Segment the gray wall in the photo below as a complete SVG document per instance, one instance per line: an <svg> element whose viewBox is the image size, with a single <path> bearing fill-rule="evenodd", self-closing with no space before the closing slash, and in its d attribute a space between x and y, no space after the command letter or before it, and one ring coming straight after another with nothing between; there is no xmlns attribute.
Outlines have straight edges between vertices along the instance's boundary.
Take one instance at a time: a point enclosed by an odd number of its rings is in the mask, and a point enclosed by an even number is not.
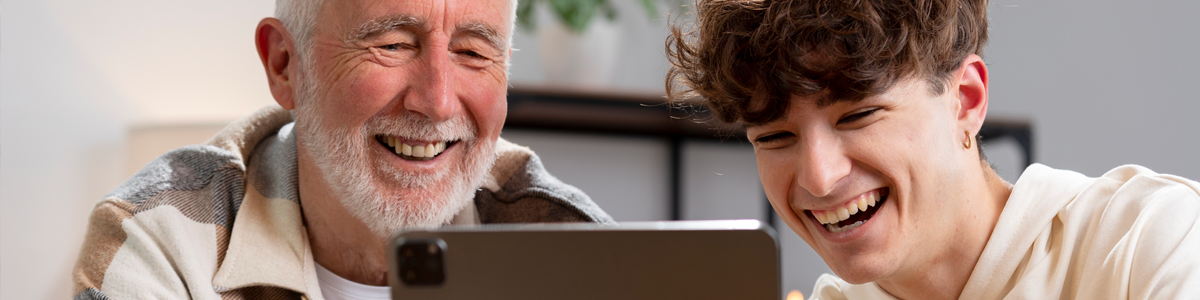
<svg viewBox="0 0 1200 300"><path fill-rule="evenodd" d="M101 195L121 181L127 131L135 126L197 122L227 122L271 102L252 44L252 31L259 18L271 14L271 0L158 1L8 0L0 8L0 224L0 299L60 299L70 297L70 269L81 242L88 211ZM991 116L1029 119L1034 123L1037 161L1094 176L1120 164L1139 163L1161 172L1200 179L1200 162L1197 158L1200 101L1192 90L1199 80L1200 20L1190 15L1200 10L1200 2L1159 0L1033 1L1002 0L991 3L991 42L986 54L991 74ZM570 144L537 132L505 132L505 136L535 146L552 172L584 188L621 220L651 219L663 215L661 179L629 180L610 173L591 174L577 170L603 170L624 174L654 174L653 157L665 157L657 142L637 139L621 141L585 136L561 140L629 146L647 157L572 156ZM696 145L685 152L689 161L720 162L709 166L689 164L689 181L730 184L719 191L687 188L689 195L712 194L738 203L710 202L739 218L753 215L760 191L752 191L754 167L742 145ZM666 66L661 45L666 33L662 20L647 20L631 1L620 0L624 42L612 89L660 91ZM794 234L781 229L785 288L810 292L814 275L827 269ZM541 82L536 43L528 34L517 35L512 81L518 85ZM726 217L694 206L687 208L687 215L706 218ZM705 159L716 153L728 153L729 160ZM693 203L711 203L696 197Z"/></svg>
<svg viewBox="0 0 1200 300"><path fill-rule="evenodd" d="M991 72L990 115L1026 117L1034 122L1037 161L1053 167L1075 170L1090 176L1098 176L1117 165L1136 163L1160 172L1200 179L1200 118L1195 117L1200 108L1200 99L1195 90L1200 80L1200 19L1193 15L1200 10L1200 2L1192 1L995 1L991 8L991 41L985 57Z"/></svg>

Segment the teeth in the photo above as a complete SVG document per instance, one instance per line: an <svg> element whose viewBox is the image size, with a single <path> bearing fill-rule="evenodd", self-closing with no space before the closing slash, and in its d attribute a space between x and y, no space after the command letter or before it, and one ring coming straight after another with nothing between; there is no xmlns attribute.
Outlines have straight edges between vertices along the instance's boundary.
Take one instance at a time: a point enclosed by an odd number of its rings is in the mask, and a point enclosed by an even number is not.
<svg viewBox="0 0 1200 300"><path fill-rule="evenodd" d="M870 207L874 207L877 203L879 196L877 192L873 192L862 196L855 201L850 202L841 207L835 209L820 211L810 211L820 224L826 224L836 227L835 223L847 220L852 216L860 212L864 212ZM851 229L862 223L857 222L846 227L841 227L839 232Z"/></svg>
<svg viewBox="0 0 1200 300"><path fill-rule="evenodd" d="M422 146L416 146L412 147L412 152L411 156L418 157L424 157L426 148ZM404 145L407 146L407 145L408 144Z"/></svg>
<svg viewBox="0 0 1200 300"><path fill-rule="evenodd" d="M393 148L396 153L403 156L410 156L414 158L432 158L440 154L446 150L447 144L446 142L439 142L420 145L412 145L401 142L403 139L391 136L386 136L383 140L385 144Z"/></svg>

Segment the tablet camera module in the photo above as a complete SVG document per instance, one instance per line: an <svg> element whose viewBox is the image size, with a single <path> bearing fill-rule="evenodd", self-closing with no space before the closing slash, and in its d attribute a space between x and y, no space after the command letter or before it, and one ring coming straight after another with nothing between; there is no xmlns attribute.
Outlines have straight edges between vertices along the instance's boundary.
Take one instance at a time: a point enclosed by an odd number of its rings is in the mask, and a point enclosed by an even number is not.
<svg viewBox="0 0 1200 300"><path fill-rule="evenodd" d="M397 255L400 269L399 276L406 285L416 285L421 286L440 285L445 281L444 260L445 244L443 240L415 240L405 241L398 249Z"/></svg>

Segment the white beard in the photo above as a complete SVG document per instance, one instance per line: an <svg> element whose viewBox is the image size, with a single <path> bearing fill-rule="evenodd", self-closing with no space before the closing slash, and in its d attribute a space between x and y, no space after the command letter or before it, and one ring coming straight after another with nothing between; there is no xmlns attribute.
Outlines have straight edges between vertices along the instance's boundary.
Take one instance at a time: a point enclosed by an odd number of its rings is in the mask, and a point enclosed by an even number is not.
<svg viewBox="0 0 1200 300"><path fill-rule="evenodd" d="M348 212L360 220L377 236L386 239L399 230L414 227L434 227L449 223L454 216L472 202L476 191L483 183L497 157L494 150L495 140L477 138L475 124L465 116L457 116L450 120L434 124L428 118L412 112L405 112L400 116L373 116L359 128L327 128L316 105L315 88L306 88L299 93L295 111L297 133L334 195ZM369 147L375 147L377 133L423 140L447 141L460 140L455 146L463 151L463 161L450 162L449 167L430 172L407 172L396 169L386 160L371 159ZM298 83L308 87L315 87L314 83L301 79Z"/></svg>

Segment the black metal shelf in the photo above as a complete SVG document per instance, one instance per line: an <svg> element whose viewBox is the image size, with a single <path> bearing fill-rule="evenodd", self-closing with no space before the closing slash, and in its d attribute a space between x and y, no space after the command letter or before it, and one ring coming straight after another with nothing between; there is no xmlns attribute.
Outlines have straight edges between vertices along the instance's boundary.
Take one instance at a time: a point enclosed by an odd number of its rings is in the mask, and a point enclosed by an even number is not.
<svg viewBox="0 0 1200 300"><path fill-rule="evenodd" d="M625 93L610 91L517 87L508 89L508 111L505 128L529 129L577 133L587 133L658 138L669 142L671 219L681 220L681 159L682 143L686 140L747 141L743 129L738 126L723 124L713 119L709 113L698 105L683 106L669 104L663 95L642 93ZM1017 120L988 120L978 134L984 142L1005 137L1013 137L1022 147L1026 167L1033 162L1032 133L1029 122ZM773 210L767 204L767 222L772 224L774 219Z"/></svg>

